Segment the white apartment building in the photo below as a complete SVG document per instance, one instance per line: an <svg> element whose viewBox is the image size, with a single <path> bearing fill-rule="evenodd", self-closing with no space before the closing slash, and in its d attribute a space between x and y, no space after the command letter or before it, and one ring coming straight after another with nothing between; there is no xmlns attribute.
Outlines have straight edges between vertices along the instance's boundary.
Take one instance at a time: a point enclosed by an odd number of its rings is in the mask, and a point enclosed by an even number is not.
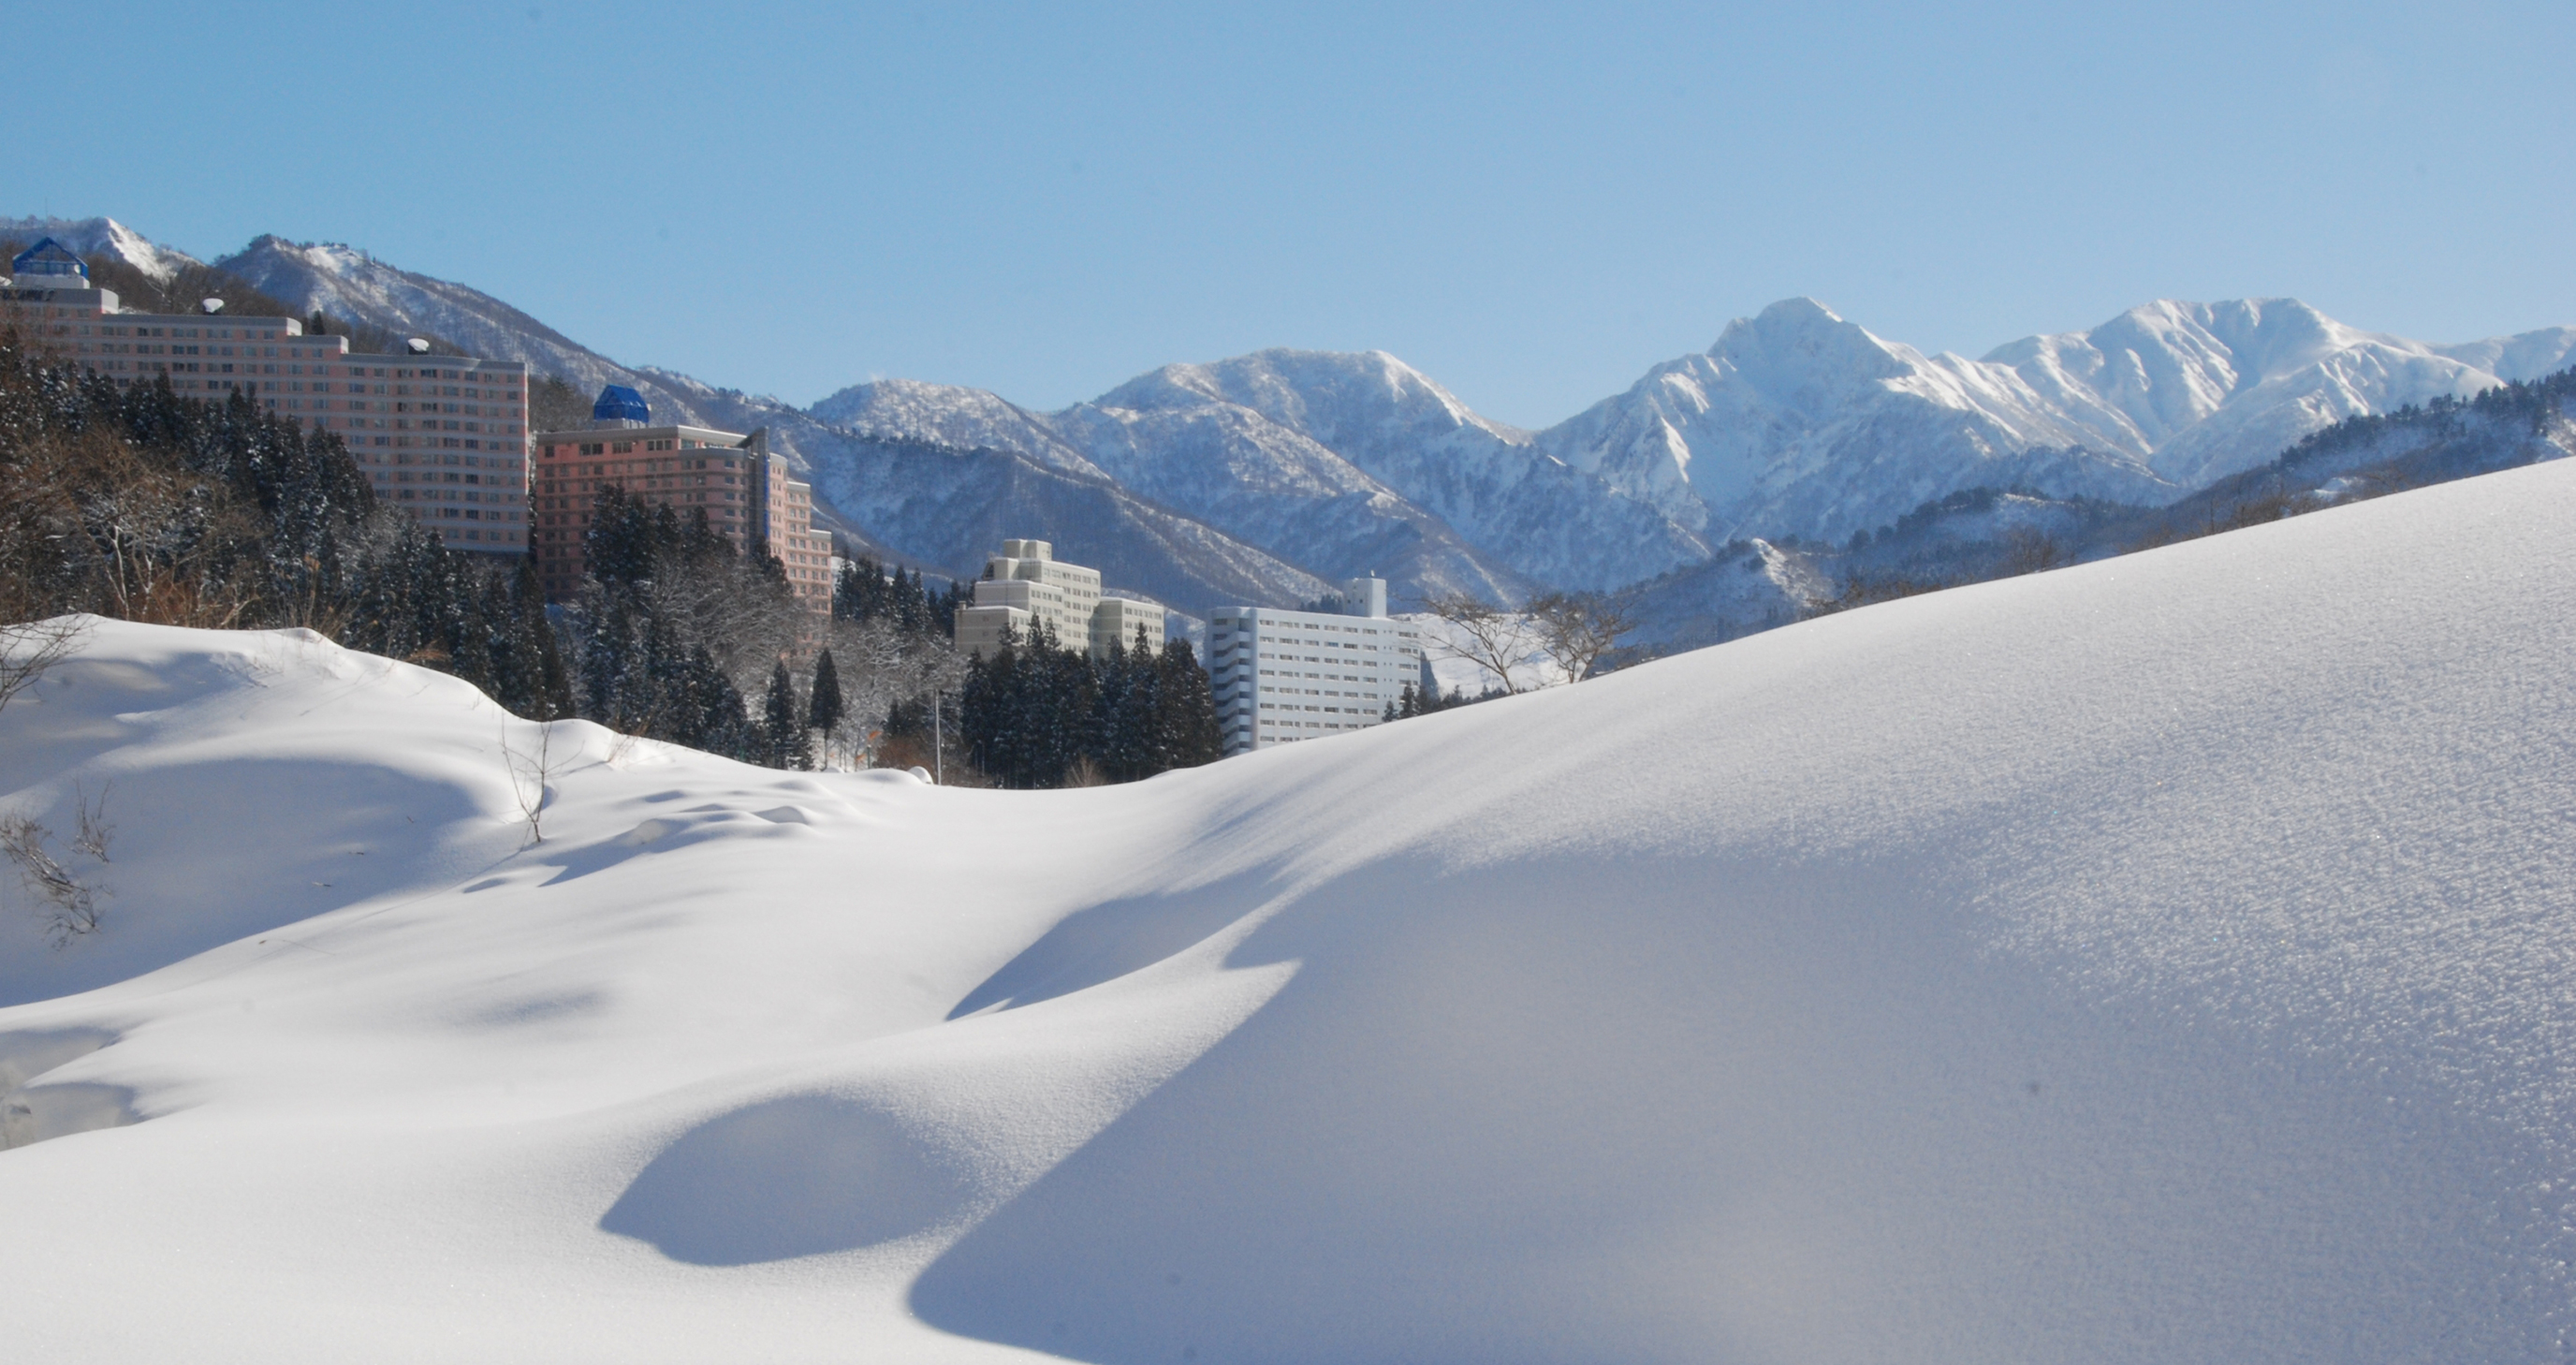
<svg viewBox="0 0 2576 1365"><path fill-rule="evenodd" d="M454 549L517 557L528 552L527 369L524 363L410 353L391 355L352 353L346 336L304 336L302 324L290 318L144 314L124 311L114 291L92 287L78 257L48 239L13 258L11 278L0 291L0 319L124 385L166 379L180 396L216 402L243 391L269 413L339 435L381 499L403 506Z"/></svg>
<svg viewBox="0 0 2576 1365"><path fill-rule="evenodd" d="M1370 577L1352 580L1344 590L1348 614L1247 607L1220 608L1210 617L1209 666L1225 756L1292 742L1329 736L1379 725L1407 682L1422 690L1429 684L1420 629L1387 617L1384 580Z"/></svg>
<svg viewBox="0 0 2576 1365"><path fill-rule="evenodd" d="M1065 648L1085 647L1094 658L1105 657L1113 640L1133 647L1138 629L1143 628L1149 641L1159 649L1165 632L1165 610L1157 604L1102 596L1102 577L1097 570L1056 560L1047 540L1005 539L1001 554L989 558L982 578L973 585L973 602L957 611L955 637L958 647L973 656L999 649L1006 632L1023 642L1042 620Z"/></svg>

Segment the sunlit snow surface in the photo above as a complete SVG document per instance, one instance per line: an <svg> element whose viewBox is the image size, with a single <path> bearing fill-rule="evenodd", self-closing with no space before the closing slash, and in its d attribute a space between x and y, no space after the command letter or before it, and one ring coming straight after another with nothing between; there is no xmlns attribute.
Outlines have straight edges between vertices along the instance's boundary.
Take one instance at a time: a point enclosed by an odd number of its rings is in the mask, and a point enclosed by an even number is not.
<svg viewBox="0 0 2576 1365"><path fill-rule="evenodd" d="M544 844L526 849L498 741L535 736L453 681L302 638L99 626L86 655L0 714L0 803L67 831L76 786L116 819L104 933L54 953L11 886L0 959L0 1081L58 1136L0 1153L0 1261L12 1346L27 1359L1171 1361L2560 1361L2570 1321L2576 802L2576 464L2483 477L2124 559L1846 613L1601 679L1113 789L1012 795L755 770L567 724Z"/></svg>

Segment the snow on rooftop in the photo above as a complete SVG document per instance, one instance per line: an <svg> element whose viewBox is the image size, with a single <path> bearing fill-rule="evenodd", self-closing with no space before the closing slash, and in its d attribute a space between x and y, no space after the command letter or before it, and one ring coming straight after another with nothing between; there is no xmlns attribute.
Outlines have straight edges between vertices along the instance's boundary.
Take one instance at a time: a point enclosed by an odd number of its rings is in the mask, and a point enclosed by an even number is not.
<svg viewBox="0 0 2576 1365"><path fill-rule="evenodd" d="M0 712L0 807L68 830L72 802L107 791L115 835L103 932L55 953L18 899L0 917L0 1065L42 1075L10 1097L33 1144L0 1154L12 1341L29 1358L1683 1361L2555 1360L2571 1324L2576 813L2576 463L2457 482L2121 559L1849 612L1583 683L1119 787L1038 794L933 789L904 776L783 774L559 725L542 844L527 848L502 742L531 753L538 734L450 679L287 633L229 635L100 623L84 655Z"/></svg>

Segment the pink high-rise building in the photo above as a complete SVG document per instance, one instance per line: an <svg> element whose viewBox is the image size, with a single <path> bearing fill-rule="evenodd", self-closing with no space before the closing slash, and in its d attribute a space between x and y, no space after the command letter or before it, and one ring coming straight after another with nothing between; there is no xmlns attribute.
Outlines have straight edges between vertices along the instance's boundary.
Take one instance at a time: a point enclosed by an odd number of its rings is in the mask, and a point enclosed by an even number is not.
<svg viewBox="0 0 2576 1365"><path fill-rule="evenodd" d="M538 434L532 440L537 459L533 544L540 579L549 600L564 600L578 591L584 578L584 541L601 491L614 484L647 504L671 507L684 517L704 512L711 527L739 546L758 541L783 562L790 587L809 610L828 616L832 595L830 537L814 530L811 487L790 477L784 462L771 453L761 432L747 435L685 425L650 425L650 408L632 388L612 385L594 403L592 427Z"/></svg>

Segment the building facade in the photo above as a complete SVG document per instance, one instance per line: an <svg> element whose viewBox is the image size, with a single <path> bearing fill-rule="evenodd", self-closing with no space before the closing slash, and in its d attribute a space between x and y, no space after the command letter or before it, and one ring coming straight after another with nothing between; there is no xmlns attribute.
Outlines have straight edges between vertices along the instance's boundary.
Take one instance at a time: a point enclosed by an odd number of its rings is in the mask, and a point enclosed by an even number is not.
<svg viewBox="0 0 2576 1365"><path fill-rule="evenodd" d="M425 343L399 356L352 352L346 336L306 336L301 323L289 318L143 314L123 311L114 291L91 288L79 259L48 239L13 259L8 287L0 289L0 320L125 385L166 380L180 396L217 402L242 391L271 414L339 435L380 499L402 506L453 549L516 557L530 549L525 363L429 355Z"/></svg>
<svg viewBox="0 0 2576 1365"><path fill-rule="evenodd" d="M973 585L973 602L958 609L954 635L959 649L976 656L998 649L1005 637L1023 641L1043 622L1064 648L1085 648L1095 659L1106 656L1113 641L1133 648L1139 628L1153 647L1160 648L1165 632L1165 609L1154 603L1104 596L1098 570L1055 560L1049 541L1017 539L1004 541L1001 554L989 558L983 577Z"/></svg>
<svg viewBox="0 0 2576 1365"><path fill-rule="evenodd" d="M1226 756L1380 725L1408 682L1421 691L1430 685L1420 628L1387 617L1384 581L1373 577L1353 580L1345 586L1346 614L1253 607L1220 608L1210 616L1208 667Z"/></svg>
<svg viewBox="0 0 2576 1365"><path fill-rule="evenodd" d="M784 461L770 453L764 433L741 434L683 425L650 425L650 408L632 388L610 385L594 404L592 427L534 436L536 459L533 543L541 583L550 601L567 599L580 589L585 566L583 542L602 490L614 484L649 505L672 507L684 517L703 510L711 526L737 546L760 542L786 566L787 579L800 602L820 615L829 615L832 589L830 537L814 530L811 487L790 477Z"/></svg>

